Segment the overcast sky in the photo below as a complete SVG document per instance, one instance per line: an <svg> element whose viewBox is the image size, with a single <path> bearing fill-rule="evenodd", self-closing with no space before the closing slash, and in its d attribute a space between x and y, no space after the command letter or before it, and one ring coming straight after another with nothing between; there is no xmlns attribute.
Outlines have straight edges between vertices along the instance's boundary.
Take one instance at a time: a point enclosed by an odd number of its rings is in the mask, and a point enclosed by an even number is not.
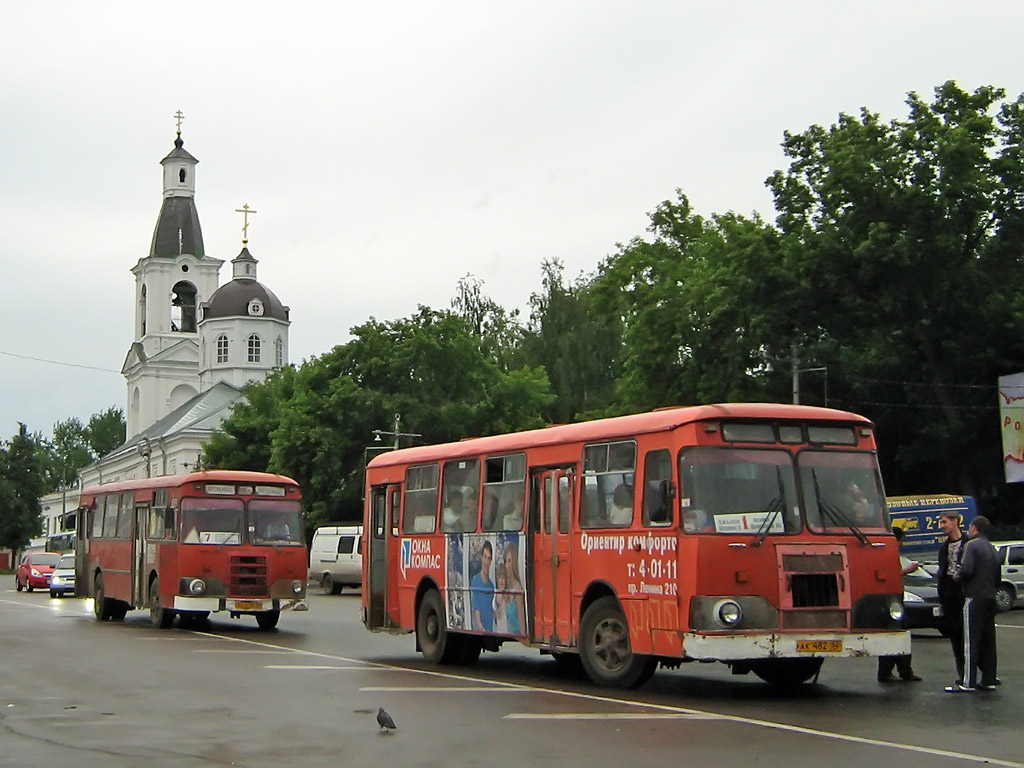
<svg viewBox="0 0 1024 768"><path fill-rule="evenodd" d="M161 202L161 160L173 147L176 109L184 112L184 147L198 159L196 200L208 255L230 261L241 249L243 202L259 212L250 218L249 249L258 262L259 279L291 308L291 362L300 363L350 339L349 329L368 320L407 317L420 305L448 308L458 279L470 273L484 282L483 291L508 309L523 307L539 287L541 262L561 258L569 278L591 271L620 244L645 233L647 214L681 187L699 213L759 213L774 218L765 177L786 165L780 146L784 130L799 132L865 106L889 119L905 117L908 90L930 98L936 85L953 78L964 88L998 85L1014 97L1024 91L1024 2L693 2L684 0L461 2L91 2L40 3L0 0L0 134L4 160L0 186L0 440L15 434L19 420L48 437L54 422L126 405L126 387L120 369L133 338L134 264L147 255Z"/></svg>

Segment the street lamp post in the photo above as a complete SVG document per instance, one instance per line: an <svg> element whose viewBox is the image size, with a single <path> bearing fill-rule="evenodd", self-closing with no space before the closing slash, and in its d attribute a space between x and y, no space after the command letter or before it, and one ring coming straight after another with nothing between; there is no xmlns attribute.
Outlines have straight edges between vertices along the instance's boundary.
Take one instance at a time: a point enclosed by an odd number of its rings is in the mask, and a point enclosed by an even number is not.
<svg viewBox="0 0 1024 768"><path fill-rule="evenodd" d="M400 414L395 414L394 421L394 431L386 431L377 429L373 430L374 437L375 442L381 442L381 436L390 436L394 438L393 449L397 450L400 446L400 438L404 437L415 438L422 437L420 433L402 432L400 430L401 419Z"/></svg>

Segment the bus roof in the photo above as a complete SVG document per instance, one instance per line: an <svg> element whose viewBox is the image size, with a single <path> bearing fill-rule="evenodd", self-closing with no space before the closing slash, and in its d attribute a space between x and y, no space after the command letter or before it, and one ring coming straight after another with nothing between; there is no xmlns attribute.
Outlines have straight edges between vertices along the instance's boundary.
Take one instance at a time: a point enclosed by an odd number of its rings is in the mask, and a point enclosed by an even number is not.
<svg viewBox="0 0 1024 768"><path fill-rule="evenodd" d="M722 419L798 421L842 421L871 426L870 420L854 413L821 407L771 403L728 403L708 405L671 407L649 412L560 425L508 434L471 438L456 442L400 449L379 455L369 462L368 468L391 466L399 464L428 462L443 459L520 449L526 447L611 439L622 436L670 430L689 423Z"/></svg>
<svg viewBox="0 0 1024 768"><path fill-rule="evenodd" d="M90 486L82 490L80 494L101 494L138 489L176 487L197 482L231 482L297 485L296 481L286 476L260 472L237 470L203 470L180 475L165 475L147 478L124 480Z"/></svg>

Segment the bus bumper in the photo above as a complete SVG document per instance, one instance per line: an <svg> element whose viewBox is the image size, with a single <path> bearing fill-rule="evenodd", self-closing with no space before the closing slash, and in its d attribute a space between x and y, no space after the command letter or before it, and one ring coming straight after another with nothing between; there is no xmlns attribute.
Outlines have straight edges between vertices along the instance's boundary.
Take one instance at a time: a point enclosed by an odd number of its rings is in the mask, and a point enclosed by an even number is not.
<svg viewBox="0 0 1024 768"><path fill-rule="evenodd" d="M684 657L699 660L717 660L721 661L775 658L832 657L836 658L870 656L906 655L911 653L911 637L908 631L887 632L819 634L814 635L773 633L721 636L687 633L682 635Z"/></svg>
<svg viewBox="0 0 1024 768"><path fill-rule="evenodd" d="M206 597L174 596L172 608L179 611L212 612L229 611L233 613L256 613L277 610L292 610L299 611L308 610L308 606L302 598L287 600L275 598L267 599L238 599L219 597Z"/></svg>

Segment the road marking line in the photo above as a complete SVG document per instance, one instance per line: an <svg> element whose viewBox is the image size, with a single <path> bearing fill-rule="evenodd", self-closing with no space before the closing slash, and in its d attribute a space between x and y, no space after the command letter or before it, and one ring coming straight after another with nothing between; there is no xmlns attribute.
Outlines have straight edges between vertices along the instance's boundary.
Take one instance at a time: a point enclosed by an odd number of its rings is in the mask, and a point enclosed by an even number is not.
<svg viewBox="0 0 1024 768"><path fill-rule="evenodd" d="M607 696L568 691L538 686L510 684L497 681L489 681L453 673L431 670L422 670L376 662L365 662L367 666L464 682L485 683L499 689L505 688L536 691L581 700L599 702L616 706L633 706L639 709L653 709L665 712L705 715L710 718L786 732L817 737L822 739L860 744L986 764L1004 766L1008 768L1024 768L1024 763L977 755L896 742L886 741L752 718L691 709L672 705L663 705L640 702L629 702ZM298 654L359 664L360 660L325 653L303 650L294 650ZM269 643L239 638L220 638L234 642L270 648L282 648ZM213 637L217 636L190 629L192 633Z"/></svg>
<svg viewBox="0 0 1024 768"><path fill-rule="evenodd" d="M262 654L273 655L293 655L294 652L290 650L252 650L222 649L196 649L193 653L220 653L239 654L258 655Z"/></svg>
<svg viewBox="0 0 1024 768"><path fill-rule="evenodd" d="M375 686L361 687L360 692L421 692L436 693L459 692L485 692L489 693L502 692L538 692L529 688L502 687L498 688L491 686L482 686Z"/></svg>
<svg viewBox="0 0 1024 768"><path fill-rule="evenodd" d="M366 670L368 667L360 666L342 666L320 665L265 665L264 669L287 670L314 670L318 671L327 670Z"/></svg>
<svg viewBox="0 0 1024 768"><path fill-rule="evenodd" d="M609 713L553 713L549 714L527 713L512 713L505 715L502 719L527 720L634 720L657 719L683 719L706 720L718 719L717 715L700 713L640 713L613 712Z"/></svg>

